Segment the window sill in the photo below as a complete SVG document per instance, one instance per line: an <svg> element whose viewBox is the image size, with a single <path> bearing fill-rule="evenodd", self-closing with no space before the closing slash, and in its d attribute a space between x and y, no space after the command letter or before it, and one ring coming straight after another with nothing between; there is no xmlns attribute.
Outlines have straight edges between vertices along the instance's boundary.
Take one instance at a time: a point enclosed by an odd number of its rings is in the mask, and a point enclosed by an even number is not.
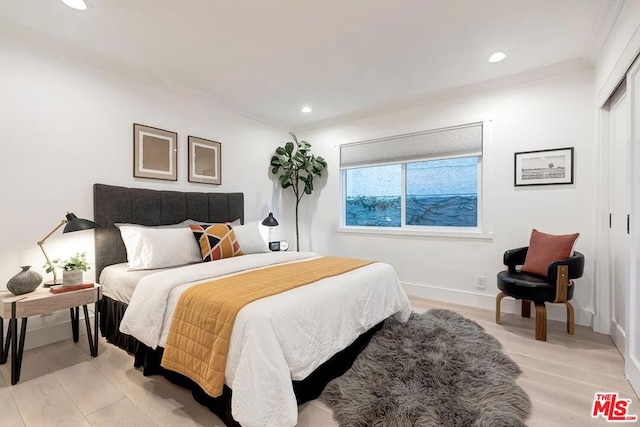
<svg viewBox="0 0 640 427"><path fill-rule="evenodd" d="M493 240L493 232L484 232L477 230L463 230L459 229L455 230L433 230L421 229L399 228L362 227L338 227L335 232L342 233L362 234L383 235L414 236L452 238L486 240Z"/></svg>

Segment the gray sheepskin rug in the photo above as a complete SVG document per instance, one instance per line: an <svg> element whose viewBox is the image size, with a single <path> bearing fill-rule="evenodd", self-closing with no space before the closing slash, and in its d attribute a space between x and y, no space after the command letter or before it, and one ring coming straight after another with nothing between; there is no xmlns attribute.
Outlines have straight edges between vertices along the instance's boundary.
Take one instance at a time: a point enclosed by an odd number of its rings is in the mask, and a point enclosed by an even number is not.
<svg viewBox="0 0 640 427"><path fill-rule="evenodd" d="M329 383L319 399L332 409L335 418L341 426L395 426L399 427L418 426L468 426L509 427L526 426L524 420L530 415L531 405L529 397L515 382L521 371L517 364L502 352L500 343L475 322L449 310L434 309L422 314L413 313L407 323L403 324L389 318L345 374Z"/></svg>

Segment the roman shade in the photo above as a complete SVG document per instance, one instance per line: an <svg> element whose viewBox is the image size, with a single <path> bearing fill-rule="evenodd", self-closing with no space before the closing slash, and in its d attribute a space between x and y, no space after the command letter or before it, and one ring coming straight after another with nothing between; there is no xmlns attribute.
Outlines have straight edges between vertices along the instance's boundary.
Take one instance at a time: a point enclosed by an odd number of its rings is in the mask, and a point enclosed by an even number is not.
<svg viewBox="0 0 640 427"><path fill-rule="evenodd" d="M389 137L347 144L340 146L340 168L344 169L394 163L400 163L410 161L420 161L438 158L445 158L482 155L483 129L482 121L463 125Z"/></svg>

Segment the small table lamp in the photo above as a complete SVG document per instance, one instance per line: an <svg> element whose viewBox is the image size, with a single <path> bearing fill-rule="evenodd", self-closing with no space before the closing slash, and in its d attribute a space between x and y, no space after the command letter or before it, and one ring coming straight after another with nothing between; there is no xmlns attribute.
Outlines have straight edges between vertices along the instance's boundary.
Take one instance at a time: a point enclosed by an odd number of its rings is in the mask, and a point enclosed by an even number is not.
<svg viewBox="0 0 640 427"><path fill-rule="evenodd" d="M278 226L279 225L278 221L274 217L272 212L270 212L268 216L263 220L261 224L264 226L269 227L268 232L269 247L272 248L272 227Z"/></svg>
<svg viewBox="0 0 640 427"><path fill-rule="evenodd" d="M67 213L65 218L50 232L42 240L37 242L45 257L48 265L52 264L44 249L44 242L55 233L58 229L64 225L63 234L83 230L94 229L100 227L100 225L90 220L79 218L74 213ZM57 281L57 276L54 268L53 273L54 278L53 282L47 282L43 285L49 286L63 283Z"/></svg>

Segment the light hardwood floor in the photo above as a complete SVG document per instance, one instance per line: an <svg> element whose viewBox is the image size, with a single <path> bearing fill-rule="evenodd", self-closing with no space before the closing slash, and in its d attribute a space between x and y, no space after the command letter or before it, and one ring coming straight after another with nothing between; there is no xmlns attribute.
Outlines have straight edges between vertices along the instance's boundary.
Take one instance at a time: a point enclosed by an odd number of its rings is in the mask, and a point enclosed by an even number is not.
<svg viewBox="0 0 640 427"><path fill-rule="evenodd" d="M99 357L90 358L86 336L81 336L78 344L68 340L25 352L20 383L10 387L10 364L0 366L0 426L7 426L223 426L218 418L193 400L190 393L160 377L144 377L140 370L134 369L132 356L100 339ZM565 323L549 321L548 342L535 341L533 337L534 319L523 319L513 314L503 314L502 325L495 325L493 311L412 298L413 307L418 313L434 307L452 309L477 322L502 343L505 352L524 370L518 381L533 400L533 412L528 421L529 426L564 426L608 425L602 418L592 420L590 413L595 392L618 392L623 397L632 399L630 414L640 415L640 401L624 378L623 360L609 337L594 333L585 327L577 326L575 336L566 335ZM316 400L300 407L299 426L336 426L329 409Z"/></svg>

